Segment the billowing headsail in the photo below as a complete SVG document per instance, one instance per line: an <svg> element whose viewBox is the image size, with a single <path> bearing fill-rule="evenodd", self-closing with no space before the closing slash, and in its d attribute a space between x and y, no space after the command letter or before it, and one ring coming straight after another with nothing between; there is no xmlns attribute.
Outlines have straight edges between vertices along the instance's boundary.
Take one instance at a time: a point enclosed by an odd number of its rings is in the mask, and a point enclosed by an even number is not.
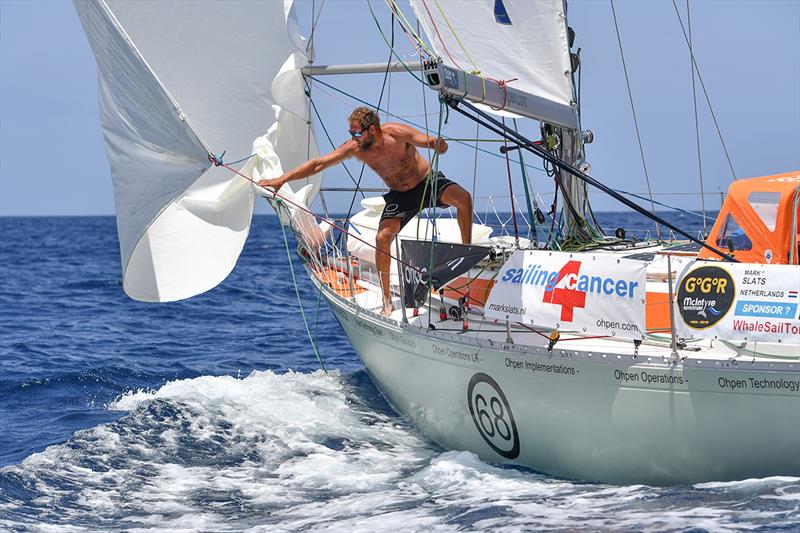
<svg viewBox="0 0 800 533"><path fill-rule="evenodd" d="M508 86L539 98L537 118L573 128L577 128L577 114L574 104L565 2L560 0L409 0L432 48L445 64L466 72L477 73L484 78L508 82Z"/></svg>
<svg viewBox="0 0 800 533"><path fill-rule="evenodd" d="M227 160L250 156L255 138L268 132L269 146L283 166L290 166L317 154L315 139L305 133L308 114L298 68L307 64L290 0L274 2L75 0L75 6L97 61L102 126L113 178L125 293L135 299L145 301L174 301L203 292L219 284L232 270L248 235L254 201L253 187L247 180L209 162L208 155L227 152ZM311 184L302 195L309 202L318 187L318 180L297 183L298 188ZM292 135L291 143L281 142L282 132L302 130L304 135ZM251 160L241 171L248 175L256 162ZM280 174L280 165L273 165L269 174Z"/></svg>

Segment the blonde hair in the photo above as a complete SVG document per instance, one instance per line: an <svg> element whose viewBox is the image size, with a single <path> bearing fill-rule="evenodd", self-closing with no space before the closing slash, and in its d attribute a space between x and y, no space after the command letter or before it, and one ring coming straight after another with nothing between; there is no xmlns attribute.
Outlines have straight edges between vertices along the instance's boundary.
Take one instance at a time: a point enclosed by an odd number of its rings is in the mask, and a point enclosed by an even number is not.
<svg viewBox="0 0 800 533"><path fill-rule="evenodd" d="M380 120L377 112L367 107L357 107L351 114L348 119L348 123L358 122L362 128L366 129L373 125L379 128L380 124Z"/></svg>

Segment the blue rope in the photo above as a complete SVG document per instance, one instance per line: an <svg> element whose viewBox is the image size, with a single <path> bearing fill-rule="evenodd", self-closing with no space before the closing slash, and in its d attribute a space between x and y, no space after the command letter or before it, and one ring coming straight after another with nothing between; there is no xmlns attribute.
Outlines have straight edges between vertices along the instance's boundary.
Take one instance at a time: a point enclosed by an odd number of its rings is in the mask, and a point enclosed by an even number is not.
<svg viewBox="0 0 800 533"><path fill-rule="evenodd" d="M229 166L237 164L246 161L251 158L257 154L252 154L248 156L238 160L228 163L223 162L223 158L225 155L226 151L224 151L219 155L211 154L208 156L209 160L216 166L221 166L225 164L229 165Z"/></svg>

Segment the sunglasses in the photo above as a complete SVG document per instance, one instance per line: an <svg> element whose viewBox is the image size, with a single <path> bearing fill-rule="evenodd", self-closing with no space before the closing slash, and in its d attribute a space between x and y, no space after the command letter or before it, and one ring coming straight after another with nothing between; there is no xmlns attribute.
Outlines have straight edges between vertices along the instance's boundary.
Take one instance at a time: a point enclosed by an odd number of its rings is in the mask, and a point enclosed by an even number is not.
<svg viewBox="0 0 800 533"><path fill-rule="evenodd" d="M367 127L360 130L348 130L349 134L354 138L358 139L362 137L364 133L368 131L370 126Z"/></svg>

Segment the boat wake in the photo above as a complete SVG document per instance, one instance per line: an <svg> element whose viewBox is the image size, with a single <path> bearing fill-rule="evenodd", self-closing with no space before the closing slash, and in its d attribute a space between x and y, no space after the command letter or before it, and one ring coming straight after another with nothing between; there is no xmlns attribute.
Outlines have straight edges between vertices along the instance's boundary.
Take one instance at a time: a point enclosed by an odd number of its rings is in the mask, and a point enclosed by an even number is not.
<svg viewBox="0 0 800 533"><path fill-rule="evenodd" d="M75 433L70 440L27 457L22 463L0 469L0 529L98 529L281 530L410 531L557 529L741 530L761 526L790 531L800 521L800 479L783 477L667 488L581 484L542 476L529 470L488 465L469 452L447 452L421 437L380 398L364 372L275 373L264 370L243 378L207 376L170 382L155 391L131 391L114 400L107 409L129 413L120 420Z"/></svg>

